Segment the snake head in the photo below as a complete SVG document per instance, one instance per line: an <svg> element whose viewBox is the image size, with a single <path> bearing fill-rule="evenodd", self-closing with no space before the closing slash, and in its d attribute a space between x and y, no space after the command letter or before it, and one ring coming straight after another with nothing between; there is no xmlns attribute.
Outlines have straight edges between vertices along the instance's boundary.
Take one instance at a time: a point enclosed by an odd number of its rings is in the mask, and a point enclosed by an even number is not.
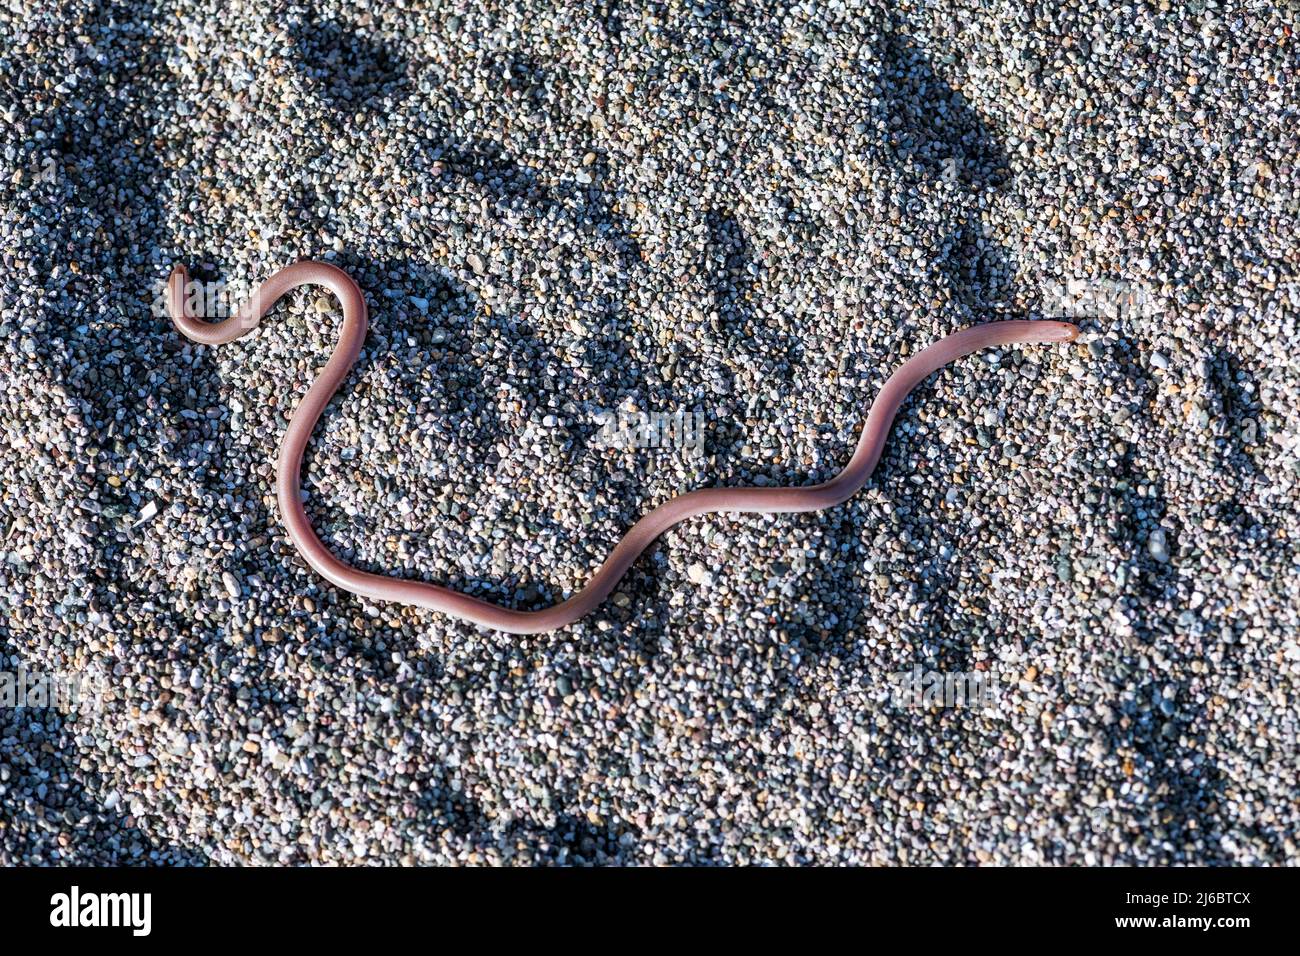
<svg viewBox="0 0 1300 956"><path fill-rule="evenodd" d="M1077 340L1080 334L1079 328L1075 325L1070 323L1057 321L1050 321L1041 323L1051 327L1043 329L1046 341L1071 342Z"/></svg>

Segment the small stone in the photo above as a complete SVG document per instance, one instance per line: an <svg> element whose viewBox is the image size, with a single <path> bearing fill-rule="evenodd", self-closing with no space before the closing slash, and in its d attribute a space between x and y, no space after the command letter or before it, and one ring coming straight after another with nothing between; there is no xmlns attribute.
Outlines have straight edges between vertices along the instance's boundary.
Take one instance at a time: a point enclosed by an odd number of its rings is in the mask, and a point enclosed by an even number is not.
<svg viewBox="0 0 1300 956"><path fill-rule="evenodd" d="M713 583L714 579L712 574L702 564L694 563L689 566L687 573L688 579L693 583L702 587L710 587Z"/></svg>
<svg viewBox="0 0 1300 956"><path fill-rule="evenodd" d="M157 503L151 500L139 511L135 523L136 526L148 521L158 514L159 509Z"/></svg>
<svg viewBox="0 0 1300 956"><path fill-rule="evenodd" d="M1156 528L1149 536L1147 544L1149 554L1158 562L1165 563L1170 559L1166 532L1160 528Z"/></svg>

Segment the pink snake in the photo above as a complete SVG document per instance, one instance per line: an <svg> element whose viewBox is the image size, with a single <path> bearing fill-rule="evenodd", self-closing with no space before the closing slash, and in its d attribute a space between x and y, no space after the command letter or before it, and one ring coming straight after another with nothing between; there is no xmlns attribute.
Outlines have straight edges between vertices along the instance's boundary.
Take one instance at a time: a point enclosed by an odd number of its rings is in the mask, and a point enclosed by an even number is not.
<svg viewBox="0 0 1300 956"><path fill-rule="evenodd" d="M266 312L287 292L302 285L323 285L337 295L343 310L342 330L334 352L294 413L280 445L277 467L277 494L280 511L290 537L304 560L334 585L361 596L433 609L480 625L516 634L538 633L567 626L591 612L606 599L634 561L661 533L688 518L714 512L791 513L824 509L842 503L864 486L877 464L896 413L911 390L934 371L974 351L992 346L1073 341L1078 329L1067 322L1010 320L975 325L947 336L911 357L886 381L872 405L852 458L842 472L824 483L805 487L741 487L700 489L674 497L642 517L620 541L584 588L557 605L536 611L511 610L439 585L363 572L336 558L314 533L299 497L302 457L315 425L360 352L367 329L367 309L361 290L347 274L331 264L304 260L278 271L255 290L247 301L227 319L210 323L191 316L186 299L189 272L180 264L171 272L168 288L168 308L178 331L199 344L216 345L232 341L255 329Z"/></svg>

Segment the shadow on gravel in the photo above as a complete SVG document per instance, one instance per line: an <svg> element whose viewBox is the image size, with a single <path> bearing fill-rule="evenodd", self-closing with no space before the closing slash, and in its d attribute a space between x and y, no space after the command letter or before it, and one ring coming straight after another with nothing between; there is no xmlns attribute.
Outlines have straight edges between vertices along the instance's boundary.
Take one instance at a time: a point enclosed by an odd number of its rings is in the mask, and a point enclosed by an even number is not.
<svg viewBox="0 0 1300 956"><path fill-rule="evenodd" d="M1160 384L1137 358L1154 350L1154 345L1121 337L1105 355L1106 387L1114 397L1117 418L1079 436L1081 460L1114 462L1106 474L1089 473L1061 476L1078 483L1092 506L1093 533L1112 552L1128 556L1102 589L1114 602L1114 632L1100 635L1088 655L1088 670L1106 694L1073 699L1062 689L1066 701L1114 712L1110 719L1090 719L1086 727L1108 764L1098 767L1090 760L1077 762L1083 784L1103 783L1117 792L1114 805L1091 812L1097 826L1131 832L1133 840L1159 845L1151 850L1172 863L1225 864L1233 862L1232 842L1244 836L1265 841L1280 857L1284 836L1255 823L1245 827L1228 812L1230 776L1214 755L1224 715L1211 712L1205 686L1235 686L1247 676L1233 620L1214 621L1191 609L1188 577L1179 566L1196 558L1181 549L1178 543L1193 537L1183 523L1213 519L1261 554L1273 546L1260 532L1260 521L1237 502L1257 474L1240 436L1243 418L1256 414L1249 385L1226 353L1213 356L1204 379L1219 459L1202 515L1172 510L1159 450L1124 441L1119 423L1148 414ZM1129 791L1116 785L1135 774L1148 785ZM1156 528L1166 532L1166 546L1151 546ZM1180 613L1152 613L1154 607L1184 608ZM1206 654L1217 647L1218 655L1211 664Z"/></svg>
<svg viewBox="0 0 1300 956"><path fill-rule="evenodd" d="M511 207L521 202L571 222L585 235L602 237L609 241L618 260L626 267L631 267L640 261L640 247L626 219L616 211L612 196L598 185L608 168L605 160L598 158L589 171L593 183L585 185L569 178L549 183L534 169L511 156L501 145L485 137L461 141L445 133L442 142L433 146L428 155L430 160L443 162L451 175L474 183L483 188L496 204ZM608 230L601 230L596 223L612 224Z"/></svg>
<svg viewBox="0 0 1300 956"><path fill-rule="evenodd" d="M716 208L706 215L707 234L702 269L710 288L712 301L707 304L717 315L713 330L725 347L724 351L737 356L745 363L763 369L763 379L790 386L803 357L801 344L797 336L775 326L772 318L763 319L753 306L759 263L739 221L732 211ZM735 394L734 376L727 375L726 394Z"/></svg>
<svg viewBox="0 0 1300 956"><path fill-rule="evenodd" d="M1211 695L1193 693L1193 681L1204 685L1209 673L1219 686L1239 686L1260 676L1244 644L1244 622L1236 612L1217 620L1191 610L1186 577L1178 573L1178 564L1193 558L1175 544L1192 536L1170 512L1165 486L1151 460L1159 454L1129 447L1121 457L1114 506L1120 516L1118 541L1126 542L1131 554L1126 592L1132 630L1124 657L1115 663L1117 685L1134 689L1122 697L1122 709L1131 724L1112 736L1112 746L1126 748L1148 764L1156 786L1149 808L1122 804L1135 817L1148 810L1146 838L1168 841L1176 861L1204 865L1232 865L1235 845L1245 840L1260 843L1279 859L1286 858L1288 834L1255 818L1246 820L1231 811L1230 775L1209 752L1221 744L1224 713L1210 711ZM1268 532L1269 515L1256 513L1242 502L1253 498L1253 483L1265 480L1250 451L1257 435L1260 406L1256 384L1227 347L1217 347L1202 362L1200 379L1216 461L1198 505L1204 513L1182 514L1182 521L1209 521L1247 551L1249 563L1286 563L1287 546ZM1170 557L1164 561L1150 554L1151 531L1158 526L1168 531ZM1138 393L1154 394L1158 386L1148 373L1137 370L1129 377L1143 386ZM1163 616L1147 612L1150 606L1184 607L1182 614ZM1202 843L1206 850L1183 856L1183 848ZM1232 563L1235 551L1223 556L1223 576ZM1279 674L1264 674L1265 686L1279 679ZM1198 676L1191 666L1198 658L1204 666ZM1212 663L1204 659L1210 648L1218 648Z"/></svg>
<svg viewBox="0 0 1300 956"><path fill-rule="evenodd" d="M288 31L294 42L293 55L298 70L315 84L323 96L341 115L354 113L382 95L402 92L409 83L409 69L405 58L394 48L368 35L362 24L321 16L313 6L304 13L287 17Z"/></svg>
<svg viewBox="0 0 1300 956"><path fill-rule="evenodd" d="M26 217L43 253L23 248L5 252L26 257L25 289L37 304L30 316L38 326L36 353L50 379L66 392L71 454L64 455L74 493L87 495L88 549L69 584L86 606L112 620L125 606L151 603L159 588L156 576L136 573L122 529L146 501L130 476L153 471L150 459L159 443L202 447L214 425L203 412L219 404L209 362L200 355L185 375L174 369L170 322L149 320L148 309L157 287L156 238L165 234L156 189L163 173L152 139L152 118L173 107L165 65L167 50L148 11L125 18L117 4L67 4L55 21L67 37L40 47L67 51L65 62L27 65L13 77L15 85L33 76L47 90L53 75L92 75L111 81L83 108L28 109L1 135L24 150L39 142L49 147L50 180L23 184L9 201ZM129 792L112 811L98 804L99 796L116 784L72 761L74 736L88 732L92 714L67 719L51 709L0 709L0 736L13 739L17 762L6 767L4 807L9 820L3 848L9 862L36 853L49 862L84 864L203 863L202 855L190 849L156 846L128 815ZM61 606L34 620L14 621L14 632L31 628L28 641L0 633L8 669L40 667L24 643L39 639L43 655L67 636L34 631L64 613ZM179 624L167 609L158 609L154 636L175 634Z"/></svg>
<svg viewBox="0 0 1300 956"><path fill-rule="evenodd" d="M118 807L108 809L95 793L113 789L95 770L86 771L70 762L65 755L78 752L70 738L84 730L78 725L86 719L74 713L64 715L55 707L0 706L0 822L0 865L124 866L149 864L204 865L206 856L191 848L159 844L135 823L128 811L130 792L123 792ZM0 668L17 680L18 668L24 666L24 657L6 630L0 627ZM43 672L36 668L27 668L29 687Z"/></svg>
<svg viewBox="0 0 1300 956"><path fill-rule="evenodd" d="M609 391L606 386L592 384L584 369L575 367L521 317L496 315L490 322L477 295L445 270L414 259L374 261L345 257L338 262L365 289L370 310L370 329L363 353L338 392L339 401L359 395L401 411L406 428L423 422L432 425L435 446L469 448L474 455L472 471L462 473L375 477L375 493L381 498L420 481L440 483L467 502L467 510L438 519L452 524L473 518L479 480L501 462L495 445L501 436L533 436L574 458L595 436L597 424L547 428L543 423L547 415L563 411L548 404L547 396L567 396L590 390ZM505 576L424 578L489 600L523 608L545 607L558 600L540 569L527 568ZM346 522L358 523L338 513L316 513L309 508L315 527L327 544ZM498 398L505 387L522 402L518 409L502 413ZM309 444L303 473L310 480L314 450ZM361 561L358 566L377 573L392 573L392 567L368 567ZM387 372L420 370L420 379ZM324 417L340 414L332 405ZM345 548L338 551L353 561Z"/></svg>
<svg viewBox="0 0 1300 956"><path fill-rule="evenodd" d="M878 145L881 157L905 175L952 182L963 188L965 211L959 221L940 228L947 234L932 252L929 268L936 287L946 287L956 303L981 318L1009 284L1014 272L1005 250L995 243L982 241L978 230L980 192L995 188L1004 180L1009 160L997 136L935 68L924 51L907 37L907 26L899 20L878 38L875 70L888 94L879 104L863 100L864 115L880 114L890 134ZM916 580L916 599L944 618L956 599L957 575L937 553L945 538L934 525L922 540L906 542L906 556L881 555L872 542L876 534L863 535L853 521L825 521L825 548L841 556L844 577L827 568L816 568L818 588L838 597L838 622L833 628L796 626L791 629L814 652L845 654L844 638L855 638L868 606L861 569L870 566L896 580ZM896 501L899 514L923 507L903 459L914 451L896 440L889 443L870 483ZM931 400L933 381L918 387L899 412L899 421L907 421L913 406ZM806 482L806 476L787 472L771 476L781 484ZM880 368L873 375L877 389L894 368ZM875 395L863 396L864 407Z"/></svg>
<svg viewBox="0 0 1300 956"><path fill-rule="evenodd" d="M437 827L447 827L459 836L471 838L489 833L495 837L494 843L506 862L520 854L520 844L533 864L589 865L614 862L619 858L620 840L626 837L635 845L639 842L640 833L634 826L597 824L563 811L555 812L555 823L548 827L529 820L514 819L504 823L493 820L476 800L468 798L445 771L419 779L418 809L427 822ZM553 798L554 802L562 805L571 800Z"/></svg>
<svg viewBox="0 0 1300 956"><path fill-rule="evenodd" d="M1125 800L1123 810L1134 817L1150 814L1140 825L1145 838L1166 840L1177 851L1194 839L1204 839L1213 831L1209 826L1223 800L1227 781L1216 765L1204 757L1205 729L1211 725L1204 707L1188 708L1186 701L1194 698L1185 683L1190 677L1180 662L1173 671L1157 672L1150 659L1153 654L1176 655L1181 636L1174 620L1148 613L1146 608L1179 603L1178 584L1172 565L1150 555L1151 529L1164 526L1176 540L1178 529L1171 526L1163 481L1152 480L1132 448L1126 448L1114 470L1109 503L1114 507L1113 544L1130 554L1124 591L1131 633L1117 658L1107 661L1112 681L1120 690L1117 709L1124 719L1108 728L1106 743L1112 753L1125 753L1133 763L1143 762L1155 786L1148 806ZM1198 859L1194 862L1209 864L1229 862L1224 860ZM1151 385L1147 376L1137 376L1138 384ZM1146 495L1138 495L1139 485L1148 489ZM1166 699L1167 688L1175 690L1172 698Z"/></svg>

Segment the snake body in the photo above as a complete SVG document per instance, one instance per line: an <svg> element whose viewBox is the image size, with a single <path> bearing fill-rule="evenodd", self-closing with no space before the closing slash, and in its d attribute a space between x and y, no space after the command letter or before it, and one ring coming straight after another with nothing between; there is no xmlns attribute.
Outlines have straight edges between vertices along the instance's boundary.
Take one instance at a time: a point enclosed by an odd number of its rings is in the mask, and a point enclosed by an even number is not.
<svg viewBox="0 0 1300 956"><path fill-rule="evenodd" d="M826 482L808 487L738 487L702 489L676 496L643 516L618 543L584 588L559 604L535 611L512 610L439 585L360 571L337 558L314 534L300 497L300 472L304 450L319 418L360 352L367 328L367 309L361 290L347 274L331 264L303 260L277 272L258 287L244 304L221 322L206 322L189 314L186 296L189 275L183 264L175 267L168 282L168 311L181 334L198 343L218 346L252 331L278 299L300 285L322 285L337 295L343 310L342 330L332 355L294 413L280 445L277 468L277 496L282 519L302 559L337 587L370 599L397 602L433 609L480 625L516 634L539 633L566 626L588 614L606 599L634 561L659 535L685 519L713 512L787 513L821 510L844 502L864 486L877 464L896 413L911 390L934 371L978 349L1016 344L1069 342L1077 337L1077 327L1065 322L1012 320L979 324L951 334L911 357L889 377L872 404L852 458L841 472Z"/></svg>

